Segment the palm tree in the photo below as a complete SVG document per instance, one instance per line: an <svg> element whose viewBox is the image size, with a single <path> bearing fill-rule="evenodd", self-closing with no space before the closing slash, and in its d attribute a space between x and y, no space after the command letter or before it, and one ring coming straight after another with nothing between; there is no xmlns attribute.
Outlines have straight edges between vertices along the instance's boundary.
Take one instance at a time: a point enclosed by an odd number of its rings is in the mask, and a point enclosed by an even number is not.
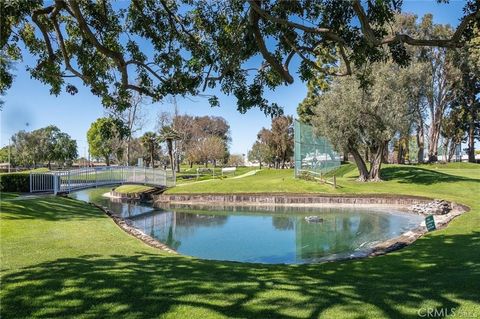
<svg viewBox="0 0 480 319"><path fill-rule="evenodd" d="M159 137L159 141L164 142L167 144L167 148L171 166L172 172L175 173L175 166L173 156L173 141L179 140L181 139L181 135L175 130L174 130L172 126L163 126L160 132Z"/></svg>
<svg viewBox="0 0 480 319"><path fill-rule="evenodd" d="M142 145L146 150L150 157L150 164L153 169L154 166L154 156L156 151L156 147L159 141L158 136L153 132L146 132L141 138L141 143Z"/></svg>

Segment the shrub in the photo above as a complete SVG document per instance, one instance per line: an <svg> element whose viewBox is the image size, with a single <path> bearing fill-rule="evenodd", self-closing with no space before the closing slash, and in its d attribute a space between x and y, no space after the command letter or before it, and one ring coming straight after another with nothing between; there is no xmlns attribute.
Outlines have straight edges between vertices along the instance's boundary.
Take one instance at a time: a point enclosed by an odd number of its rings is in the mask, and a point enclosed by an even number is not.
<svg viewBox="0 0 480 319"><path fill-rule="evenodd" d="M311 173L307 171L301 171L298 177L298 178L303 179L309 181L315 181L315 178L312 173Z"/></svg>
<svg viewBox="0 0 480 319"><path fill-rule="evenodd" d="M0 191L5 192L29 192L29 179L30 173L7 173L0 175Z"/></svg>

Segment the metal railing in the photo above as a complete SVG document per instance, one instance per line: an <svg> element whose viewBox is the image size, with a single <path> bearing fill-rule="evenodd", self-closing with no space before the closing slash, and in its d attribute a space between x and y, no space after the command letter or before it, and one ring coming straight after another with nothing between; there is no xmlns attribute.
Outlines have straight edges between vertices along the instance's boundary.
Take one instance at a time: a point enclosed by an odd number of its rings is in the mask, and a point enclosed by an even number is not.
<svg viewBox="0 0 480 319"><path fill-rule="evenodd" d="M173 172L169 170L123 166L109 166L105 167L90 167L61 171L39 172L34 172L30 173L30 192L52 192L56 194L60 192L68 192L80 189L104 185L129 183L150 185L160 187L168 187L175 186L175 177Z"/></svg>

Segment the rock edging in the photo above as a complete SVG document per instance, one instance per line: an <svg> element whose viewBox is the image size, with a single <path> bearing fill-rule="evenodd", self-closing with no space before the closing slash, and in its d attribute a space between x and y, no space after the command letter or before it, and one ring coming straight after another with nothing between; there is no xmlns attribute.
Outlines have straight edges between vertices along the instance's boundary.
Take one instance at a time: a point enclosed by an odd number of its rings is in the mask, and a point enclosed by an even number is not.
<svg viewBox="0 0 480 319"><path fill-rule="evenodd" d="M424 220L420 226L408 231L397 237L385 241L374 246L369 256L374 256L381 255L400 249L409 245L428 232ZM448 212L441 211L441 214L433 214L434 219L437 230L445 228L451 220L470 210L468 207L454 203L447 202L442 200L435 200L429 203L421 204L424 207L435 207L439 206L444 207L448 207ZM410 211L418 213L426 216L431 215L429 210L427 211L413 211L418 206L414 205L413 207L410 207Z"/></svg>
<svg viewBox="0 0 480 319"><path fill-rule="evenodd" d="M108 216L124 231L130 235L140 240L149 246L174 254L178 254L178 252L172 249L166 245L160 242L154 238L133 227L128 219L124 219L115 215L109 210L105 207L98 205L94 203L88 202L91 205L101 210Z"/></svg>

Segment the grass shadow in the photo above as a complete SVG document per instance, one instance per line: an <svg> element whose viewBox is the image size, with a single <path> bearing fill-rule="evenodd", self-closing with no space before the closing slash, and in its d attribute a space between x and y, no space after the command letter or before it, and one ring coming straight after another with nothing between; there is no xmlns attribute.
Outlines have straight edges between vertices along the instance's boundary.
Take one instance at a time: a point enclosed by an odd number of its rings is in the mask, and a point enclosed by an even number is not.
<svg viewBox="0 0 480 319"><path fill-rule="evenodd" d="M381 175L382 179L388 181L392 181L396 180L402 183L409 183L416 184L431 185L437 183L461 182L463 181L480 183L480 179L475 179L453 175L418 167L407 166L403 167L397 167L386 167L381 170Z"/></svg>
<svg viewBox="0 0 480 319"><path fill-rule="evenodd" d="M117 317L154 318L172 312L179 317L185 317L278 318L316 318L327 313L329 317L342 313L349 312L352 318L379 316L393 318L418 318L417 310L427 301L432 304L451 309L459 306L459 301L466 301L478 304L478 283L480 279L480 255L471 252L480 250L480 231L467 235L431 236L398 253L363 260L307 265L292 266L215 262L174 256L139 253L128 256L121 255L101 256L92 255L75 258L64 258L27 267L4 275L2 282L2 318L63 317L77 316L92 317Z"/></svg>

